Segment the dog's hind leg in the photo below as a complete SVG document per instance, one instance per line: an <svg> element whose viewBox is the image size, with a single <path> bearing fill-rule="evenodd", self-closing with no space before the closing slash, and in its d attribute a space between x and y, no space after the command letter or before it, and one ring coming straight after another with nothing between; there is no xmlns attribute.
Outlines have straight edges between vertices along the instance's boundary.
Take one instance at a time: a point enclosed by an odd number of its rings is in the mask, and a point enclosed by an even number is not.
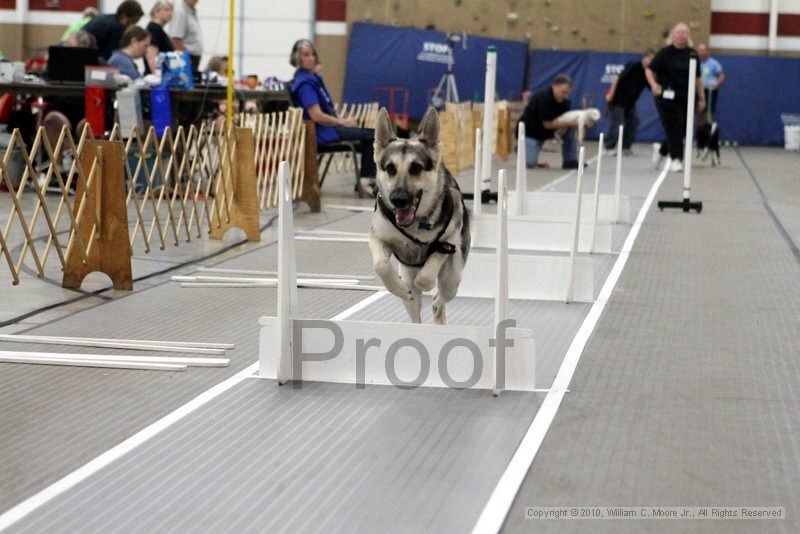
<svg viewBox="0 0 800 534"><path fill-rule="evenodd" d="M413 283L417 275L417 271L404 266L401 269L401 276L404 282L411 288L412 296L411 300L404 299L403 301L410 318L413 323L420 324L421 320L422 291L417 287Z"/></svg>

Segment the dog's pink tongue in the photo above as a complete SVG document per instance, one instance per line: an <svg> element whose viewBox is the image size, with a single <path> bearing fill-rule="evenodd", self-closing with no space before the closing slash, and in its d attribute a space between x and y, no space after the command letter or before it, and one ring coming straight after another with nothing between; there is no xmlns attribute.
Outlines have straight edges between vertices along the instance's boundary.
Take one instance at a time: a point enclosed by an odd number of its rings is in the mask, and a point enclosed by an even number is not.
<svg viewBox="0 0 800 534"><path fill-rule="evenodd" d="M396 221L398 225L403 226L408 226L413 223L414 217L414 207L407 207L405 208L398 208L395 213L396 217Z"/></svg>

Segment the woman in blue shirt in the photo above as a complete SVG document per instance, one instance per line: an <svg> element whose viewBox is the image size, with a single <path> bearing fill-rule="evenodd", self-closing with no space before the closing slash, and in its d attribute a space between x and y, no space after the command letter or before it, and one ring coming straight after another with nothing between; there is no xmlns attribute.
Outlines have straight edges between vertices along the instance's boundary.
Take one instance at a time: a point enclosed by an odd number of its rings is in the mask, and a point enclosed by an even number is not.
<svg viewBox="0 0 800 534"><path fill-rule="evenodd" d="M138 26L133 26L124 32L120 45L120 49L114 51L109 59L108 64L110 66L118 67L121 74L127 75L131 80L135 80L141 77L141 73L139 72L134 60L146 57L147 48L150 44L150 34L144 29Z"/></svg>
<svg viewBox="0 0 800 534"><path fill-rule="evenodd" d="M314 121L317 140L319 145L341 141L359 141L361 158L360 177L369 186L374 186L376 171L373 148L374 140L374 129L356 128L356 119L344 119L337 117L332 100L321 76L317 73L318 57L315 47L309 40L301 39L294 44L290 58L291 65L297 68L291 87L292 98L295 105L304 109L304 119Z"/></svg>

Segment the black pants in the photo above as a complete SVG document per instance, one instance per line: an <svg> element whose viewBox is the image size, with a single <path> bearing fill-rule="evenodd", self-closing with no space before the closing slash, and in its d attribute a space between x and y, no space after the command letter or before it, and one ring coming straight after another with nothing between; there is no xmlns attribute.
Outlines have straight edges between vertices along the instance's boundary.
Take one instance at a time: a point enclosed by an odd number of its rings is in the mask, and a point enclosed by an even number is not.
<svg viewBox="0 0 800 534"><path fill-rule="evenodd" d="M200 66L201 56L197 55L190 55L191 67L192 67L193 75L195 75L200 72Z"/></svg>
<svg viewBox="0 0 800 534"><path fill-rule="evenodd" d="M617 144L620 125L624 125L622 145L623 150L630 150L635 139L636 133L639 122L637 111L635 106L629 108L613 105L608 106L611 123L604 147L610 150L615 148Z"/></svg>
<svg viewBox="0 0 800 534"><path fill-rule="evenodd" d="M706 105L708 107L710 106L711 115L714 116L716 109L718 97L718 90L713 90L713 91L709 88L704 88Z"/></svg>
<svg viewBox="0 0 800 534"><path fill-rule="evenodd" d="M374 130L365 128L336 127L341 141L359 141L359 151L361 156L360 177L365 178L372 178L376 177L376 167L374 159Z"/></svg>
<svg viewBox="0 0 800 534"><path fill-rule="evenodd" d="M672 100L667 100L659 97L656 100L657 107L666 136L666 138L661 144L660 154L664 156L669 155L672 159L683 160L685 136L686 134L686 118L687 101L678 99Z"/></svg>

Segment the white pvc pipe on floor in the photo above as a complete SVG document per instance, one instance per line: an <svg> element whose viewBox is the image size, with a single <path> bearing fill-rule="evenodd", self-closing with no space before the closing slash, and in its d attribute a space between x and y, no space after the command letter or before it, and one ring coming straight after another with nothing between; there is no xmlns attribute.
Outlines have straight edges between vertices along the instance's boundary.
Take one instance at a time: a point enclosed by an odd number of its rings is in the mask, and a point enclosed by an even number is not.
<svg viewBox="0 0 800 534"><path fill-rule="evenodd" d="M56 358L44 356L23 356L4 353L0 353L0 363L24 364L55 365L79 367L92 367L122 369L139 370L149 370L183 372L187 369L187 365L171 364L141 363L129 361L95 360L82 358L82 355L76 354L72 359L62 358Z"/></svg>
<svg viewBox="0 0 800 534"><path fill-rule="evenodd" d="M574 282L575 262L577 254L579 241L581 213L582 186L582 182L584 167L585 151L585 147L581 147L579 153L577 178L576 193L576 213L574 223L573 241L570 250L570 259L568 273L569 275L565 300L568 304L573 300L574 290Z"/></svg>
<svg viewBox="0 0 800 534"><path fill-rule="evenodd" d="M599 208L600 180L601 174L602 160L604 148L604 134L600 133L599 137L596 175L593 202L593 211L591 236L589 252L594 254L595 248L595 241L598 218Z"/></svg>
<svg viewBox="0 0 800 534"><path fill-rule="evenodd" d="M194 367L227 367L231 361L226 358L205 358L149 356L70 353L27 352L21 351L0 351L0 357L19 358L34 358L79 360L96 361L121 362L152 364L183 365Z"/></svg>
<svg viewBox="0 0 800 534"><path fill-rule="evenodd" d="M198 267L198 271L209 272L233 274L261 276L270 277L277 277L278 271L266 271L256 270L234 269ZM296 275L306 278L320 278L344 280L356 279L360 281L367 281L374 280L375 276L363 275L351 275L324 273L304 273L300 272Z"/></svg>
<svg viewBox="0 0 800 534"><path fill-rule="evenodd" d="M361 236L339 236L341 237L332 236L299 235L294 236L294 241L324 242L353 243L365 243L369 242L369 236L365 234Z"/></svg>
<svg viewBox="0 0 800 534"><path fill-rule="evenodd" d="M337 230L312 229L310 230L298 230L296 234L311 235L338 236L358 236L362 237L364 236L368 236L368 233L364 232L343 231Z"/></svg>
<svg viewBox="0 0 800 534"><path fill-rule="evenodd" d="M613 222L619 222L620 218L619 214L620 210L621 184L621 174L624 128L621 124L618 131L618 138L616 152L616 166L614 188L614 202L615 212Z"/></svg>
<svg viewBox="0 0 800 534"><path fill-rule="evenodd" d="M695 114L696 76L697 60L691 57L689 71L689 81L687 109L686 135L684 151L684 176L683 199L687 201L691 199L691 176L693 149L693 134Z"/></svg>
<svg viewBox="0 0 800 534"><path fill-rule="evenodd" d="M273 283L277 283L278 278L227 277L215 276L173 276L170 281L177 282L211 282L252 284ZM358 285L359 280L353 279L336 279L314 278L298 278L298 283L316 283L335 284Z"/></svg>
<svg viewBox="0 0 800 534"><path fill-rule="evenodd" d="M251 283L235 282L181 282L179 287L186 288L275 288L279 284L276 282ZM385 288L377 286L355 285L336 283L310 283L298 282L296 286L300 288L317 289L333 289L363 291L381 291Z"/></svg>
<svg viewBox="0 0 800 534"><path fill-rule="evenodd" d="M217 344L189 343L154 341L124 340L80 338L49 336L40 336L14 334L10 335L0 335L0 341L57 345L123 349L149 351L219 355L224 354L226 350L234 348L234 344Z"/></svg>

